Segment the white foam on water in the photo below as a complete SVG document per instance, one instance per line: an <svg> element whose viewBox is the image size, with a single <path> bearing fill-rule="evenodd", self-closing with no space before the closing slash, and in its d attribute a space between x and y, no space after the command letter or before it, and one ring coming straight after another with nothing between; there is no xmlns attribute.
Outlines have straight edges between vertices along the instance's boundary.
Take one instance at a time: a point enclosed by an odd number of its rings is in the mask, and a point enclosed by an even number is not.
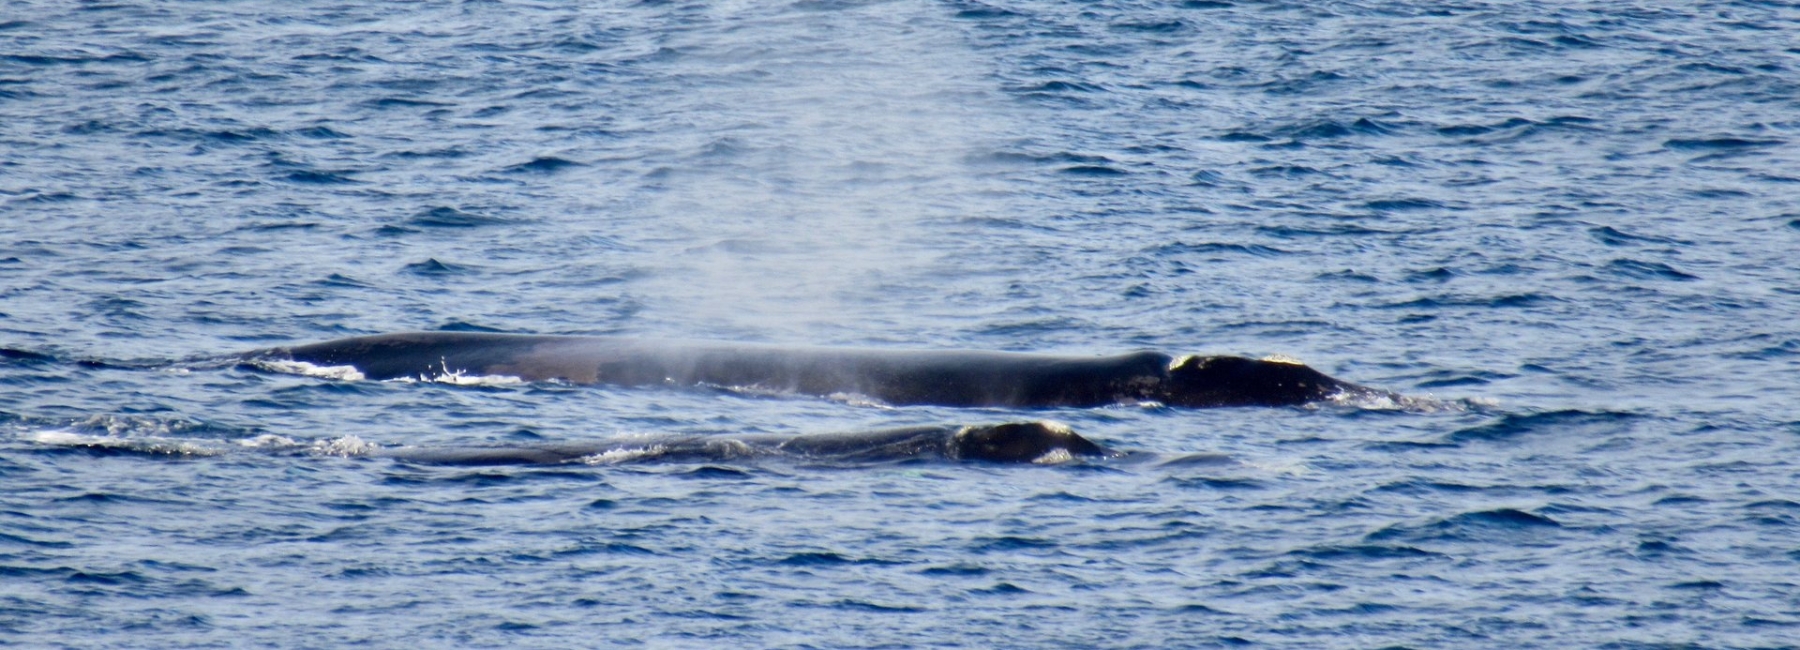
<svg viewBox="0 0 1800 650"><path fill-rule="evenodd" d="M123 437L112 435L85 434L63 429L31 432L23 437L32 442L52 446L123 450L146 454L188 457L203 457L220 455L225 451L205 441L156 436L138 437Z"/></svg>
<svg viewBox="0 0 1800 650"><path fill-rule="evenodd" d="M349 435L338 438L315 441L310 448L311 453L322 456L345 457L345 458L366 456L380 449L379 445L368 442L354 435Z"/></svg>
<svg viewBox="0 0 1800 650"><path fill-rule="evenodd" d="M468 374L462 371L452 371L447 368L442 372L433 376L421 378L425 381L463 386L493 387L523 385L526 381L518 376L502 375L476 375Z"/></svg>
<svg viewBox="0 0 1800 650"><path fill-rule="evenodd" d="M521 385L527 382L523 378L509 375L484 375L472 374L465 370L453 370L448 367L447 362L441 362L439 370L430 374L422 374L415 376L406 376L383 380L387 383L439 383L462 386L493 387Z"/></svg>
<svg viewBox="0 0 1800 650"><path fill-rule="evenodd" d="M78 430L104 430L106 435L118 437L169 436L192 427L195 423L191 421L146 415L95 414L81 420L70 423L70 428Z"/></svg>
<svg viewBox="0 0 1800 650"><path fill-rule="evenodd" d="M1340 406L1368 410L1392 410L1419 413L1450 413L1497 407L1499 401L1489 398L1441 399L1431 396L1412 396L1378 390L1343 390L1326 399L1329 403Z"/></svg>
<svg viewBox="0 0 1800 650"><path fill-rule="evenodd" d="M602 452L581 457L578 462L590 465L613 465L660 456L666 449L660 445L651 445L644 447L610 449Z"/></svg>
<svg viewBox="0 0 1800 650"><path fill-rule="evenodd" d="M301 446L300 442L288 437L272 434L264 434L253 437L236 440L238 445L249 448L274 449L287 448Z"/></svg>
<svg viewBox="0 0 1800 650"><path fill-rule="evenodd" d="M85 435L63 430L52 430L33 432L24 436L27 440L41 444L60 446L83 446L91 439L98 436Z"/></svg>
<svg viewBox="0 0 1800 650"><path fill-rule="evenodd" d="M255 367L274 372L345 381L359 381L366 378L364 374L353 366L323 366L302 361L260 359L251 362Z"/></svg>
<svg viewBox="0 0 1800 650"><path fill-rule="evenodd" d="M827 399L850 406L863 407L891 410L897 410L894 406L876 398L859 393L835 392L827 395Z"/></svg>

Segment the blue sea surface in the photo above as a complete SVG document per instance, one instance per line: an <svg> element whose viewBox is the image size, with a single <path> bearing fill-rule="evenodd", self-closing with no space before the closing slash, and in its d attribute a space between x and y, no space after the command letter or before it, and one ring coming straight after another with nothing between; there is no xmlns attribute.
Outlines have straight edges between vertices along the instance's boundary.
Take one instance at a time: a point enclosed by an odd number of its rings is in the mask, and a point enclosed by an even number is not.
<svg viewBox="0 0 1800 650"><path fill-rule="evenodd" d="M0 644L27 647L798 647L1795 648L1800 642L1800 6L1791 2L1138 0L237 2L0 0ZM1297 358L1336 377L1417 397L1418 403L1192 410L1143 405L1088 409L910 408L738 390L352 381L222 361L246 350L382 332L437 329L1109 355L1138 349ZM814 464L764 460L439 468L368 456L368 448L532 445L658 434L795 434L1041 419L1169 462Z"/></svg>

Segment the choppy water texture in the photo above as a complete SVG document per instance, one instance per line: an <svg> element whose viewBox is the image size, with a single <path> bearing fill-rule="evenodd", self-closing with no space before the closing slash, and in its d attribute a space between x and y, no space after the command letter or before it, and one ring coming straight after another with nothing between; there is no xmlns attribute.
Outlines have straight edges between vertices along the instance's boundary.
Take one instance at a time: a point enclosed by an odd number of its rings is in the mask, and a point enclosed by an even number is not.
<svg viewBox="0 0 1800 650"><path fill-rule="evenodd" d="M0 641L38 646L973 647L1792 647L1800 634L1800 148L1800 8L1785 2L970 2L252 2L3 2L0 20ZM1102 354L1136 349L1294 356L1342 379L1443 400L1443 408L952 410L713 391L344 381L193 361L223 353L365 333L435 328ZM798 433L1053 418L1112 446L1203 459L1159 465L1076 462L1053 467L909 462L846 467L772 461L444 469L358 455L370 446L557 443L629 435Z"/></svg>

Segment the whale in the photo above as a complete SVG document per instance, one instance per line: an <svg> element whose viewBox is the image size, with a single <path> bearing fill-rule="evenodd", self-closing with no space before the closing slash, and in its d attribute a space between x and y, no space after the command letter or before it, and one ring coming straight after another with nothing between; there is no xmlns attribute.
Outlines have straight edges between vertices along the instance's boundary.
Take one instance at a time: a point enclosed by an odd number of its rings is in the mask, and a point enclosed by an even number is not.
<svg viewBox="0 0 1800 650"><path fill-rule="evenodd" d="M1359 395L1390 393L1339 380L1297 362L1236 356L1173 356L1151 350L1104 356L1078 356L996 351L849 348L595 336L539 335L474 332L410 332L356 337L254 351L239 358L247 362L299 362L320 367L354 369L348 377L379 380L461 377L510 377L525 381L641 387L661 386L708 387L814 397L855 396L895 406L1002 407L1022 408L1083 407L1151 403L1190 408L1301 405Z"/></svg>
<svg viewBox="0 0 1800 650"><path fill-rule="evenodd" d="M846 467L913 461L964 463L1053 465L1071 462L1100 462L1118 466L1169 467L1214 467L1242 465L1231 455L1208 452L1168 454L1110 447L1088 439L1059 422L1041 420L970 425L950 424L793 435L773 434L649 434L564 442L453 446L375 445L354 436L301 442L274 435L232 442L159 436L121 436L113 432L85 432L64 427L43 430L26 437L52 451L78 451L97 456L132 456L187 460L255 452L287 457L297 456L392 460L411 465L463 467L683 463L755 464L767 460Z"/></svg>
<svg viewBox="0 0 1800 650"><path fill-rule="evenodd" d="M774 458L806 462L854 464L912 460L929 460L1015 464L1051 464L1080 459L1120 458L1126 455L1090 441L1058 422L1036 421L993 424L917 426L867 431L789 435L659 435L607 440L517 446L427 447L379 448L362 455L427 465L473 466L636 463L650 461L687 462L731 462Z"/></svg>

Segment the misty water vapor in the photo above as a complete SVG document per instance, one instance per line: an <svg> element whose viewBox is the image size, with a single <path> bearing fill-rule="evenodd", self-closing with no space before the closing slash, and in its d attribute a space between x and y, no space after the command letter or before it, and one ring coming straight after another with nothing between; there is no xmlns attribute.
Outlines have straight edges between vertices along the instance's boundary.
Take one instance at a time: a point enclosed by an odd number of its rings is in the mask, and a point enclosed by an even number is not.
<svg viewBox="0 0 1800 650"><path fill-rule="evenodd" d="M998 132L990 85L955 32L927 8L897 2L828 12L753 4L711 8L662 44L662 72L708 92L669 97L662 130L670 133L668 162L644 180L637 210L670 223L647 281L636 286L648 311L699 321L723 334L778 337L880 317L882 285L905 281L939 257L923 223L995 209L966 162L975 143Z"/></svg>

